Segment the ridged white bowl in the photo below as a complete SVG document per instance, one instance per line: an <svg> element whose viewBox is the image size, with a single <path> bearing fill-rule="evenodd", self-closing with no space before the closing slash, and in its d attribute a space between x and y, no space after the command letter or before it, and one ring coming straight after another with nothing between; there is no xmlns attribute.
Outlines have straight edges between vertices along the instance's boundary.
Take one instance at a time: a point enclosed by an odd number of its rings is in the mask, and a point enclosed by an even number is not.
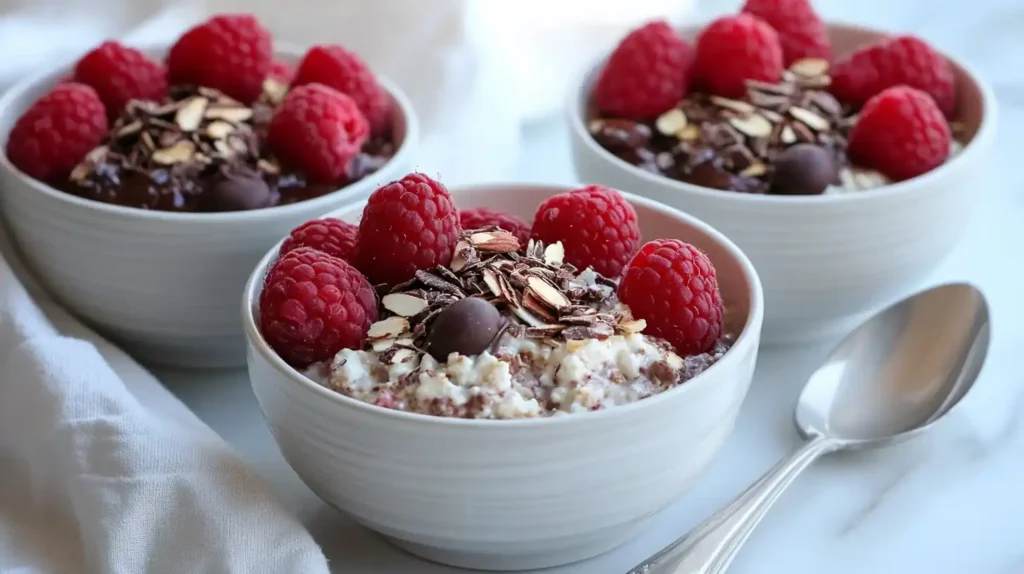
<svg viewBox="0 0 1024 574"><path fill-rule="evenodd" d="M29 264L64 305L140 359L154 363L199 367L239 366L245 363L244 339L237 311L237 295L260 256L294 226L345 204L365 198L379 185L399 178L409 171L418 137L418 121L410 102L392 82L380 79L395 103L393 123L398 145L394 158L377 172L334 193L300 203L254 211L223 213L173 213L126 208L83 199L57 190L22 173L0 153L0 182L5 220ZM71 68L66 65L17 84L0 99L0 132L5 149L7 135L19 116ZM294 49L278 49L278 56L295 62L303 53ZM162 58L167 46L150 52Z"/></svg>
<svg viewBox="0 0 1024 574"><path fill-rule="evenodd" d="M752 260L764 283L766 306L764 337L766 343L805 342L836 334L852 326L863 316L918 288L958 241L983 190L977 184L987 164L996 132L996 102L991 88L964 64L953 61L959 93L957 118L964 122L971 140L959 156L926 175L880 189L849 194L807 197L755 195L709 189L680 182L638 169L601 148L588 132L585 122L592 87L604 61L589 69L568 105L573 160L578 179L588 183L599 183L655 199L703 219L737 243ZM879 38L884 34L849 26L832 25L829 30L839 55ZM685 28L682 34L694 38L698 28Z"/></svg>
<svg viewBox="0 0 1024 574"><path fill-rule="evenodd" d="M275 438L289 464L320 498L407 550L428 559L462 567L517 571L565 564L601 554L631 539L649 517L683 495L708 467L730 433L754 370L763 315L761 285L752 265L735 245L703 222L652 201L627 194L637 211L644 240L675 236L705 249L716 266L728 317L728 329L739 336L733 348L711 369L669 392L625 406L551 419L501 421L449 419L394 411L366 404L321 387L289 367L270 349L257 330L257 302L267 267L277 256L272 250L256 268L244 292L242 315L249 344L249 372L253 389ZM555 186L510 184L453 189L456 205L463 208L486 206L530 219L541 201L568 188ZM347 221L358 222L363 205L354 205L335 213Z"/></svg>

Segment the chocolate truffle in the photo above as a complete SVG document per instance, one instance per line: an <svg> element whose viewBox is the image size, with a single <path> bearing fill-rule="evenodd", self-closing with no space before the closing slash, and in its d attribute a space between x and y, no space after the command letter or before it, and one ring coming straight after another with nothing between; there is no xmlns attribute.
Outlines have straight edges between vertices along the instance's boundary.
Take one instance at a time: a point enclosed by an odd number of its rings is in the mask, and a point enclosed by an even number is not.
<svg viewBox="0 0 1024 574"><path fill-rule="evenodd" d="M488 349L502 333L507 325L507 321L493 305L478 297L469 297L460 300L444 309L434 320L427 336L427 352L439 361L447 361L448 356L453 352L468 356L478 355Z"/></svg>
<svg viewBox="0 0 1024 574"><path fill-rule="evenodd" d="M273 198L271 190L266 181L256 173L250 173L244 170L225 171L214 179L207 189L207 199L211 211L235 211L257 209L270 205Z"/></svg>
<svg viewBox="0 0 1024 574"><path fill-rule="evenodd" d="M773 163L773 173L771 182L770 193L778 195L815 195L823 193L827 187L837 181L838 173L835 159L829 151L820 146L803 143L791 146L778 156Z"/></svg>

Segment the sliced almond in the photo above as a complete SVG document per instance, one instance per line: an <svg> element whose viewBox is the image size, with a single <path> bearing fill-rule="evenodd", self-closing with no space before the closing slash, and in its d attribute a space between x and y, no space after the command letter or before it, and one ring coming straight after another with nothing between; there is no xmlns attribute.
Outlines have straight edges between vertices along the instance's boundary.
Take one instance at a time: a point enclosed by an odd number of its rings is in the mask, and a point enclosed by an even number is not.
<svg viewBox="0 0 1024 574"><path fill-rule="evenodd" d="M688 121L684 112L680 109L674 108L662 114L656 119L655 124L656 129L664 135L673 136L679 133L687 125Z"/></svg>
<svg viewBox="0 0 1024 574"><path fill-rule="evenodd" d="M415 352L409 349L403 348L389 348L386 353L380 356L381 361L385 364L392 365L404 362L414 356Z"/></svg>
<svg viewBox="0 0 1024 574"><path fill-rule="evenodd" d="M398 316L394 316L374 323L369 327L367 334L367 338L371 340L390 338L395 338L409 329L409 322L406 318Z"/></svg>
<svg viewBox="0 0 1024 574"><path fill-rule="evenodd" d="M136 120L129 123L120 128L116 133L116 138L122 138L133 135L141 131L143 125L141 121Z"/></svg>
<svg viewBox="0 0 1024 574"><path fill-rule="evenodd" d="M632 334L642 332L646 327L646 321L643 319L638 319L634 320L629 320L619 323L618 326L624 332Z"/></svg>
<svg viewBox="0 0 1024 574"><path fill-rule="evenodd" d="M276 174L280 173L280 167L275 161L266 159L259 159L257 163L257 167L261 170L268 174Z"/></svg>
<svg viewBox="0 0 1024 574"><path fill-rule="evenodd" d="M513 287L510 281L503 275L498 275L497 277L502 298L512 306L517 307L521 305L521 300L518 292Z"/></svg>
<svg viewBox="0 0 1024 574"><path fill-rule="evenodd" d="M758 177L764 175L767 171L767 167L764 163L758 162L754 162L746 168L740 172L740 175L746 177Z"/></svg>
<svg viewBox="0 0 1024 574"><path fill-rule="evenodd" d="M677 136L681 141L692 142L698 140L700 137L700 127L696 124L688 124Z"/></svg>
<svg viewBox="0 0 1024 574"><path fill-rule="evenodd" d="M470 261L470 257L466 257L468 253L472 253L472 247L466 240L459 240L456 245L453 252L453 256L449 266L451 270L457 272L464 268Z"/></svg>
<svg viewBox="0 0 1024 574"><path fill-rule="evenodd" d="M388 338L372 341L371 346L372 350L379 353L384 351L393 346L397 343L397 339Z"/></svg>
<svg viewBox="0 0 1024 574"><path fill-rule="evenodd" d="M681 357L674 353L670 352L665 356L665 362L672 368L677 370L683 368L684 362Z"/></svg>
<svg viewBox="0 0 1024 574"><path fill-rule="evenodd" d="M471 234L469 238L469 243L481 252L500 253L514 252L519 250L520 245L518 239L512 234L502 230L497 230L492 232L480 232Z"/></svg>
<svg viewBox="0 0 1024 574"><path fill-rule="evenodd" d="M182 140L169 147L156 150L151 156L153 161L162 165L172 165L184 162L190 160L193 156L195 152L195 145L190 141L186 140Z"/></svg>
<svg viewBox="0 0 1024 574"><path fill-rule="evenodd" d="M144 131L140 135L140 140L147 151L148 150L152 151L156 149L157 147L151 135L148 132Z"/></svg>
<svg viewBox="0 0 1024 574"><path fill-rule="evenodd" d="M795 143L797 140L797 136L791 127L787 125L782 130L780 136L780 140L782 143L787 145Z"/></svg>
<svg viewBox="0 0 1024 574"><path fill-rule="evenodd" d="M207 107L205 114L206 119L219 119L235 123L242 122L250 119L253 113L251 108L240 106L225 106L215 105Z"/></svg>
<svg viewBox="0 0 1024 574"><path fill-rule="evenodd" d="M522 307L538 318L544 321L543 325L554 321L558 318L547 308L546 304L537 298L530 290L523 293L522 303Z"/></svg>
<svg viewBox="0 0 1024 574"><path fill-rule="evenodd" d="M210 123L206 128L205 132L208 137L214 139L223 139L236 130L235 125L224 121L218 120Z"/></svg>
<svg viewBox="0 0 1024 574"><path fill-rule="evenodd" d="M532 295L548 306L554 309L561 309L567 307L571 304L568 298L559 290L553 285L547 281L539 277L531 275L527 279L527 293Z"/></svg>
<svg viewBox="0 0 1024 574"><path fill-rule="evenodd" d="M217 140L213 142L215 150L222 156L226 157L230 157L235 154L235 150L224 140Z"/></svg>
<svg viewBox="0 0 1024 574"><path fill-rule="evenodd" d="M513 307L513 313L530 326L542 326L548 324L536 316L524 307Z"/></svg>
<svg viewBox="0 0 1024 574"><path fill-rule="evenodd" d="M482 276L485 284L494 296L498 297L502 297L502 290L496 273L491 269L484 269Z"/></svg>
<svg viewBox="0 0 1024 574"><path fill-rule="evenodd" d="M544 256L544 262L549 265L557 266L562 264L564 260L564 248L561 242L556 242L545 247Z"/></svg>
<svg viewBox="0 0 1024 574"><path fill-rule="evenodd" d="M426 309L429 305L425 299L404 293L393 293L383 297L381 301L383 306L388 310L402 317L413 317Z"/></svg>
<svg viewBox="0 0 1024 574"><path fill-rule="evenodd" d="M804 58L794 62L789 66L789 70L797 74L806 78L811 78L823 76L829 71L829 64L828 60L817 58Z"/></svg>
<svg viewBox="0 0 1024 574"><path fill-rule="evenodd" d="M284 98L288 90L288 86L274 78L267 77L264 81L262 88L263 88L263 93L267 95L268 99L274 104L280 103Z"/></svg>
<svg viewBox="0 0 1024 574"><path fill-rule="evenodd" d="M86 156L86 161L95 163L105 160L109 152L109 148L106 146L98 146L89 152Z"/></svg>
<svg viewBox="0 0 1024 574"><path fill-rule="evenodd" d="M760 138L770 136L772 129L772 125L764 116L755 113L745 117L739 118L730 118L729 122L735 129L748 136L754 138Z"/></svg>
<svg viewBox="0 0 1024 574"><path fill-rule="evenodd" d="M182 131L189 132L196 130L200 125L204 116L204 112L208 104L208 100L204 97L198 96L188 99L177 111L175 115L175 122Z"/></svg>
<svg viewBox="0 0 1024 574"><path fill-rule="evenodd" d="M605 124L604 120L598 119L594 119L588 124L588 128L590 132L595 134L600 132L603 128Z"/></svg>
<svg viewBox="0 0 1024 574"><path fill-rule="evenodd" d="M794 106L789 109L789 113L792 117L816 131L823 132L830 130L830 125L828 121L820 116L804 108Z"/></svg>
<svg viewBox="0 0 1024 574"><path fill-rule="evenodd" d="M743 114L750 114L757 111L754 106L746 102L712 95L709 98L710 103L719 107L731 110Z"/></svg>
<svg viewBox="0 0 1024 574"><path fill-rule="evenodd" d="M82 181L93 172L94 165L90 162L86 161L78 164L72 171L68 177L73 181Z"/></svg>

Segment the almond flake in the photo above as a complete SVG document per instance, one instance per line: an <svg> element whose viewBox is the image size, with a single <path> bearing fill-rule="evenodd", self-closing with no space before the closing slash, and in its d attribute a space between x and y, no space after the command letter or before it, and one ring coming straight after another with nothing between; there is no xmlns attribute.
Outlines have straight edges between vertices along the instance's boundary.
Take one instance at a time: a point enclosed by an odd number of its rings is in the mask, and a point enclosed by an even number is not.
<svg viewBox="0 0 1024 574"><path fill-rule="evenodd" d="M760 162L756 162L741 171L739 175L746 177L758 177L763 175L767 172L767 168L765 164Z"/></svg>
<svg viewBox="0 0 1024 574"><path fill-rule="evenodd" d="M519 250L519 240L512 234L502 230L498 230L491 232L481 232L470 234L469 241L472 246L483 252L498 253L514 252Z"/></svg>
<svg viewBox="0 0 1024 574"><path fill-rule="evenodd" d="M452 271L458 272L471 262L471 258L469 255L473 253L473 248L466 240L459 240L456 245L453 252L453 256L449 266Z"/></svg>
<svg viewBox="0 0 1024 574"><path fill-rule="evenodd" d="M537 276L532 275L527 278L528 289L527 294L534 296L548 306L555 309L561 309L569 306L570 302L566 296L553 285L547 281Z"/></svg>
<svg viewBox="0 0 1024 574"><path fill-rule="evenodd" d="M268 174L274 175L280 173L280 168L278 164L274 161L265 159L259 159L257 163L257 167L261 170Z"/></svg>
<svg viewBox="0 0 1024 574"><path fill-rule="evenodd" d="M629 320L619 323L618 326L624 332L632 334L642 332L646 327L646 321L643 319L638 319L634 320Z"/></svg>
<svg viewBox="0 0 1024 574"><path fill-rule="evenodd" d="M497 278L503 299L513 306L517 307L521 305L521 301L518 292L513 287L508 279L503 275L498 275Z"/></svg>
<svg viewBox="0 0 1024 574"><path fill-rule="evenodd" d="M814 78L823 76L829 71L829 64L828 60L817 58L804 58L794 62L789 66L789 70L805 78Z"/></svg>
<svg viewBox="0 0 1024 574"><path fill-rule="evenodd" d="M218 120L209 124L206 128L205 132L208 137L214 139L222 139L226 138L228 134L234 132L236 128L233 124L224 121Z"/></svg>
<svg viewBox="0 0 1024 574"><path fill-rule="evenodd" d="M795 143L797 140L797 136L791 127L787 125L783 129L780 136L780 139L782 143L787 145Z"/></svg>
<svg viewBox="0 0 1024 574"><path fill-rule="evenodd" d="M381 301L384 308L402 317L413 317L426 309L429 305L427 301L421 298L411 295L403 293L395 293L384 296Z"/></svg>
<svg viewBox="0 0 1024 574"><path fill-rule="evenodd" d="M69 177L72 181L82 181L92 173L94 166L88 162L81 162L72 171Z"/></svg>
<svg viewBox="0 0 1024 574"><path fill-rule="evenodd" d="M513 310L514 314L524 321L527 325L536 327L546 325L547 323L539 318L523 307L514 307Z"/></svg>
<svg viewBox="0 0 1024 574"><path fill-rule="evenodd" d="M172 165L184 162L192 158L195 152L195 147L193 143L186 140L182 140L169 147L157 150L151 156L153 161L162 165Z"/></svg>
<svg viewBox="0 0 1024 574"><path fill-rule="evenodd" d="M596 134L602 130L604 126L605 122L599 119L595 119L590 122L588 126L589 131Z"/></svg>
<svg viewBox="0 0 1024 574"><path fill-rule="evenodd" d="M116 138L123 138L128 136L133 135L141 131L143 125L141 121L136 120L129 123L120 128L116 133Z"/></svg>
<svg viewBox="0 0 1024 574"><path fill-rule="evenodd" d="M208 106L205 112L206 119L220 119L234 123L243 122L250 119L253 113L250 108L239 106Z"/></svg>
<svg viewBox="0 0 1024 574"><path fill-rule="evenodd" d="M403 348L396 348L392 347L386 354L382 354L379 358L383 363L391 365L397 364L405 361L411 358L415 355L415 352L409 349Z"/></svg>
<svg viewBox="0 0 1024 574"><path fill-rule="evenodd" d="M698 140L700 136L700 127L696 124L688 124L677 136L681 141L692 142Z"/></svg>
<svg viewBox="0 0 1024 574"><path fill-rule="evenodd" d="M751 114L757 111L755 107L746 102L712 95L709 98L710 103L719 107L737 112L743 114Z"/></svg>
<svg viewBox="0 0 1024 574"><path fill-rule="evenodd" d="M109 148L106 146L98 146L89 152L86 156L85 160L89 162L97 163L104 160L107 156L109 152Z"/></svg>
<svg viewBox="0 0 1024 574"><path fill-rule="evenodd" d="M208 102L206 98L197 96L189 99L178 109L175 115L175 122L182 131L189 132L196 130L201 124Z"/></svg>
<svg viewBox="0 0 1024 574"><path fill-rule="evenodd" d="M288 90L288 86L285 84L273 78L268 77L264 80L262 88L264 94L266 94L271 103L276 104L282 101Z"/></svg>
<svg viewBox="0 0 1024 574"><path fill-rule="evenodd" d="M675 108L662 114L656 119L655 124L656 129L664 135L671 136L675 135L685 128L688 122L685 114L681 109Z"/></svg>
<svg viewBox="0 0 1024 574"><path fill-rule="evenodd" d="M544 262L549 265L557 266L562 264L564 259L564 248L561 242L556 242L545 247L544 256Z"/></svg>
<svg viewBox="0 0 1024 574"><path fill-rule="evenodd" d="M789 113L792 117L816 131L821 132L827 131L831 128L829 122L820 116L806 109L798 107L793 107L789 109Z"/></svg>
<svg viewBox="0 0 1024 574"><path fill-rule="evenodd" d="M217 140L213 142L213 144L215 149L221 156L226 157L230 157L235 154L235 150L228 144L226 140Z"/></svg>
<svg viewBox="0 0 1024 574"><path fill-rule="evenodd" d="M484 269L483 274L483 278L484 282L494 296L499 297L503 295L497 275L492 269Z"/></svg>
<svg viewBox="0 0 1024 574"><path fill-rule="evenodd" d="M405 332L409 329L409 321L403 317L395 316L373 323L369 328L367 335L368 339L373 340L389 338L393 338Z"/></svg>
<svg viewBox="0 0 1024 574"><path fill-rule="evenodd" d="M547 309L544 302L538 299L530 290L524 292L521 306L537 317L544 321L544 324L555 321L557 317Z"/></svg>
<svg viewBox="0 0 1024 574"><path fill-rule="evenodd" d="M384 351L396 344L396 339L386 338L387 339L376 340L372 342L371 346L373 351L379 353Z"/></svg>
<svg viewBox="0 0 1024 574"><path fill-rule="evenodd" d="M665 362L672 368L677 370L683 368L684 362L681 357L676 354L672 352L668 352L665 358Z"/></svg>
<svg viewBox="0 0 1024 574"><path fill-rule="evenodd" d="M772 125L765 117L759 114L753 114L746 117L740 118L730 118L729 123L736 129L746 135L753 138L760 138L770 136L772 129Z"/></svg>

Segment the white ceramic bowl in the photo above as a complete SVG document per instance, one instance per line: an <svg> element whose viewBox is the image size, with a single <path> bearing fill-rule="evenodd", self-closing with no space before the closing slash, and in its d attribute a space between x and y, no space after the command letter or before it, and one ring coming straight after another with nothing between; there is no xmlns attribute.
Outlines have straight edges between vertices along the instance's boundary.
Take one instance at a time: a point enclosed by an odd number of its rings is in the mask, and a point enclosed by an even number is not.
<svg viewBox="0 0 1024 574"><path fill-rule="evenodd" d="M986 167L996 132L996 102L991 88L964 64L953 61L959 93L957 117L964 122L971 140L959 156L926 175L880 189L850 194L806 197L754 195L708 189L642 171L602 149L588 133L585 121L591 88L604 62L594 65L580 82L568 105L573 161L578 178L586 183L599 183L661 201L707 221L739 245L751 259L763 280L766 304L764 338L766 343L793 343L833 336L853 326L861 317L919 287L959 240L975 205L984 191L977 186ZM830 26L832 43L840 55L881 37L881 33L850 26ZM699 28L684 28L683 35L694 38Z"/></svg>
<svg viewBox="0 0 1024 574"><path fill-rule="evenodd" d="M277 257L272 250L256 268L244 292L242 314L249 345L249 374L254 391L283 455L308 486L329 504L391 539L398 546L428 559L462 567L498 570L521 570L555 566L595 556L629 540L648 518L685 493L708 467L730 433L754 369L763 315L761 285L752 265L733 243L704 223L652 200L626 195L637 211L643 238L677 237L705 249L716 266L728 317L728 330L739 335L734 346L715 366L680 387L639 402L602 411L548 419L518 420L469 420L441 418L384 409L332 392L294 371L270 349L257 330L258 297L268 265ZM486 206L530 219L541 201L568 188L557 186L510 184L453 189L456 204L463 208ZM363 205L353 205L334 214L347 221L358 222Z"/></svg>
<svg viewBox="0 0 1024 574"><path fill-rule="evenodd" d="M389 80L380 80L395 102L393 124L398 145L395 156L381 170L334 193L296 204L246 212L186 214L134 209L87 200L57 190L22 173L0 153L0 182L5 220L30 265L65 306L146 362L196 367L241 366L244 362L244 341L237 311L237 295L255 264L267 249L296 225L345 204L365 198L379 185L396 179L409 171L418 137L418 122L410 102ZM0 143L5 149L7 134L22 112L71 69L66 65L17 84L0 99ZM296 62L302 57L301 50L279 48L277 56ZM149 51L162 59L166 46Z"/></svg>

